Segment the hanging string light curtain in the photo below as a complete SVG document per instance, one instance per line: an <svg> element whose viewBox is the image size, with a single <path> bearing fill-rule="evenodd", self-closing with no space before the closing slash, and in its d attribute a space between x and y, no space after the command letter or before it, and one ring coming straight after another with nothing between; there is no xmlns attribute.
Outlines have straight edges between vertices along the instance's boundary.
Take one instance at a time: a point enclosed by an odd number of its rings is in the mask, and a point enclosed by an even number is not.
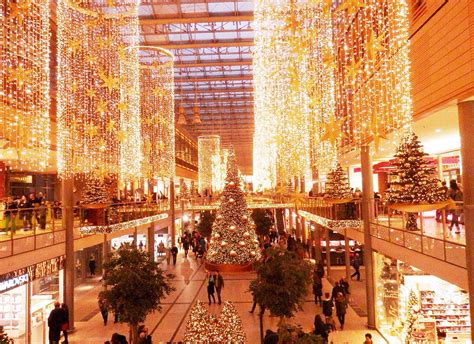
<svg viewBox="0 0 474 344"><path fill-rule="evenodd" d="M342 120L338 129L342 130L344 137L343 144L347 147L364 145L373 142L377 150L381 139L385 139L390 132L408 128L411 120L412 108L410 89L409 30L408 7L406 0L397 1L385 0L369 0L363 1L345 0L334 11L336 75L336 117Z"/></svg>
<svg viewBox="0 0 474 344"><path fill-rule="evenodd" d="M256 188L273 188L278 184L283 185L293 177L303 175L310 169L310 145L309 133L310 119L308 89L309 84L310 48L314 34L310 23L318 5L311 3L299 3L291 1L258 0L255 10L255 45L254 62L255 106L254 110L255 120L254 146L259 148L254 151L254 171Z"/></svg>
<svg viewBox="0 0 474 344"><path fill-rule="evenodd" d="M209 192L213 191L213 181L215 169L213 169L213 157L220 156L220 136L214 135L209 135L205 136L198 136L198 182L199 192L203 192L207 190Z"/></svg>
<svg viewBox="0 0 474 344"><path fill-rule="evenodd" d="M175 172L175 147L174 92L173 55L170 51L156 47L134 47L138 52L140 60L140 88L141 104L140 108L141 118L141 132L143 144L143 152L142 175L149 179L156 178L174 178Z"/></svg>
<svg viewBox="0 0 474 344"><path fill-rule="evenodd" d="M218 153L212 156L212 183L214 192L221 192L224 188L225 184L225 180L227 173L227 162L229 154L229 149L221 149Z"/></svg>
<svg viewBox="0 0 474 344"><path fill-rule="evenodd" d="M123 181L137 180L140 176L141 160L138 51L126 48L138 44L139 36L137 11L139 0L81 0L77 1L59 0L58 5L57 20L58 26L58 170L60 177L80 176L86 173L93 173L100 176L119 174Z"/></svg>
<svg viewBox="0 0 474 344"><path fill-rule="evenodd" d="M44 171L50 164L50 151L51 143L50 139L49 92L50 87L49 56L50 29L49 22L49 0L30 0L28 1L0 1L0 11L1 15L0 28L1 45L0 52L0 160L15 169L33 171Z"/></svg>

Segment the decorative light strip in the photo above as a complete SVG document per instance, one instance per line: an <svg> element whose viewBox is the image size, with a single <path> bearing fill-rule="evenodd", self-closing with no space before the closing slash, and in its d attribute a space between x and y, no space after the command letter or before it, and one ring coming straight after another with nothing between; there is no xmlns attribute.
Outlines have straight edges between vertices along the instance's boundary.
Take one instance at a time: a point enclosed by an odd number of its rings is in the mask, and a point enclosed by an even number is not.
<svg viewBox="0 0 474 344"><path fill-rule="evenodd" d="M141 116L141 136L143 144L143 151L142 174L149 179L156 178L174 178L175 174L175 130L174 107L174 79L173 64L174 56L170 51L157 47L139 46L141 47L133 47L138 51L140 62L140 90L141 104L140 108Z"/></svg>
<svg viewBox="0 0 474 344"><path fill-rule="evenodd" d="M58 34L58 172L60 177L68 177L92 173L102 176L111 174L120 176L123 181L137 180L140 176L141 148L140 129L138 55L137 50L125 49L130 46L135 46L139 43L138 8L139 0L111 0L106 2L59 0L57 14Z"/></svg>
<svg viewBox="0 0 474 344"><path fill-rule="evenodd" d="M0 56L0 159L14 169L32 171L42 171L50 166L50 119L49 112L50 100L49 96L50 82L49 62L50 46L50 19L49 0L30 0L28 1L1 1L0 6L1 23L0 28L1 43Z"/></svg>
<svg viewBox="0 0 474 344"><path fill-rule="evenodd" d="M293 208L295 207L294 203L274 203L276 204L270 203L249 203L248 206L249 209L272 209L289 208ZM193 211L217 210L219 208L220 204L216 204L214 205L204 205L186 206L184 210Z"/></svg>
<svg viewBox="0 0 474 344"><path fill-rule="evenodd" d="M274 189L278 184L282 188L294 177L304 175L310 168L310 139L309 135L310 121L310 100L308 90L312 84L309 71L313 64L310 53L314 38L313 22L318 5L313 3L299 3L293 1L258 0L255 9L255 41L254 64L255 105L254 158L254 182L256 190Z"/></svg>
<svg viewBox="0 0 474 344"><path fill-rule="evenodd" d="M362 221L358 220L333 220L320 216L301 210L296 211L300 217L301 216L307 220L312 221L324 227L337 231L343 229L354 229L358 230L362 226Z"/></svg>
<svg viewBox="0 0 474 344"><path fill-rule="evenodd" d="M153 222L162 220L168 218L168 213L163 213L165 214L160 214L152 216L121 223L111 225L101 226L84 226L79 228L81 234L108 234L128 229Z"/></svg>
<svg viewBox="0 0 474 344"><path fill-rule="evenodd" d="M202 193L206 191L211 194L213 190L213 181L216 177L213 176L213 157L220 157L220 136L214 135L210 135L206 136L198 136L198 184L199 192Z"/></svg>
<svg viewBox="0 0 474 344"><path fill-rule="evenodd" d="M337 130L342 130L343 144L356 147L373 142L377 151L381 140L386 139L389 132L396 131L394 142L398 142L398 129L402 129L401 134L408 129L411 121L412 109L410 75L408 1L376 0L354 1L345 0L336 9L334 15L334 40L336 68L336 106Z"/></svg>

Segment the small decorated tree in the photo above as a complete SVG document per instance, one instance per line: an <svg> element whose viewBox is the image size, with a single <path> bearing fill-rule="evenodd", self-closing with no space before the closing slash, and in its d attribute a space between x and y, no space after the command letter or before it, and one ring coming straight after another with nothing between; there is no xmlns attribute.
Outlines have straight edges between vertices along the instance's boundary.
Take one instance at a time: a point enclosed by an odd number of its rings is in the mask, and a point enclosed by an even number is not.
<svg viewBox="0 0 474 344"><path fill-rule="evenodd" d="M411 341L411 336L414 330L417 321L420 317L420 307L417 296L414 290L410 290L406 308L405 320L404 324L403 331L405 338L405 343L409 344Z"/></svg>
<svg viewBox="0 0 474 344"><path fill-rule="evenodd" d="M105 181L103 178L99 177L91 173L86 175L84 187L82 191L82 204L106 204L110 203L111 199L110 198L110 194Z"/></svg>
<svg viewBox="0 0 474 344"><path fill-rule="evenodd" d="M2 326L0 326L0 344L14 344L14 340L8 336L6 332L4 332L4 327Z"/></svg>
<svg viewBox="0 0 474 344"><path fill-rule="evenodd" d="M432 204L446 201L447 197L444 190L439 186L439 180L433 177L435 174L435 168L429 165L425 158L426 155L421 144L414 132L403 139L395 155L396 160L394 164L395 170L392 174L394 180L391 183L388 192L388 203L392 205L409 205ZM407 230L417 230L416 214L409 211L406 227Z"/></svg>
<svg viewBox="0 0 474 344"><path fill-rule="evenodd" d="M180 191L179 198L182 199L189 199L190 197L190 193L187 185L182 178L180 181Z"/></svg>
<svg viewBox="0 0 474 344"><path fill-rule="evenodd" d="M268 236L270 232L270 228L271 228L273 224L273 220L271 212L267 209L254 209L251 216L253 221L254 221L256 227L255 227L257 235L262 236Z"/></svg>
<svg viewBox="0 0 474 344"><path fill-rule="evenodd" d="M352 195L347 175L346 174L339 163L338 163L336 167L328 173L325 188L325 197L330 200L339 200L352 199Z"/></svg>
<svg viewBox="0 0 474 344"><path fill-rule="evenodd" d="M197 229L203 237L209 238L212 232L212 227L215 220L215 216L213 215L211 211L209 211L205 210L200 213L200 217L199 222L197 225Z"/></svg>
<svg viewBox="0 0 474 344"><path fill-rule="evenodd" d="M190 313L190 317L186 325L186 329L184 339L184 343L206 343L210 344L231 343L242 344L246 342L246 336L244 332L242 322L233 304L228 301L225 302L221 314L218 318L209 314L202 301L197 301Z"/></svg>
<svg viewBox="0 0 474 344"><path fill-rule="evenodd" d="M221 198L221 203L217 213L216 218L213 224L209 250L207 256L208 263L216 264L246 265L259 259L259 243L251 220L244 193L241 187L241 182L235 160L235 156L233 150L229 154L227 168L227 175L223 192Z"/></svg>

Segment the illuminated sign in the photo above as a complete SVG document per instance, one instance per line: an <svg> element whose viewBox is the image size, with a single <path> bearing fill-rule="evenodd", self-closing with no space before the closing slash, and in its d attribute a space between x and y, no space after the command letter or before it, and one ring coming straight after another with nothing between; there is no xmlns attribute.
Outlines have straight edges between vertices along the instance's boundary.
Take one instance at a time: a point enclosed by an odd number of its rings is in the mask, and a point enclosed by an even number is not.
<svg viewBox="0 0 474 344"><path fill-rule="evenodd" d="M3 292L14 288L22 285L28 282L28 274L25 274L0 282L0 292Z"/></svg>

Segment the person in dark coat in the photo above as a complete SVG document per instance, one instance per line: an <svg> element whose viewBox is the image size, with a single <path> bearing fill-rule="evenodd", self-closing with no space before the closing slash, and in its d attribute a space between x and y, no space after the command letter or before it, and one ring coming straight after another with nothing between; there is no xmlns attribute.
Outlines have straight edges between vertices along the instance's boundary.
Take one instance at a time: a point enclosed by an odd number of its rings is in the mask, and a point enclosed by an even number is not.
<svg viewBox="0 0 474 344"><path fill-rule="evenodd" d="M318 313L315 317L314 324L314 332L315 334L320 336L323 340L323 344L324 344L328 343L329 331L327 326L323 321L320 315Z"/></svg>
<svg viewBox="0 0 474 344"><path fill-rule="evenodd" d="M266 332L264 339L263 344L278 344L279 340L279 338L278 333L276 333L269 329L267 329Z"/></svg>
<svg viewBox="0 0 474 344"><path fill-rule="evenodd" d="M56 301L54 304L54 308L51 312L48 318L49 336L49 344L59 344L60 337L62 325L65 321L65 315L64 310L60 308L60 303Z"/></svg>
<svg viewBox="0 0 474 344"><path fill-rule="evenodd" d="M332 290L331 297L334 302L336 298L338 293L343 293L341 294L345 295L345 291L344 287L341 286L338 281L336 281L334 286Z"/></svg>
<svg viewBox="0 0 474 344"><path fill-rule="evenodd" d="M313 275L313 293L315 297L315 304L318 304L319 302L320 307L322 304L322 295L323 295L322 291L323 287L322 280L319 276L317 270L314 270Z"/></svg>
<svg viewBox="0 0 474 344"><path fill-rule="evenodd" d="M343 293L339 292L336 297L335 303L336 309L336 314L340 323L341 329L342 330L343 330L345 321L345 317L347 308L348 307L346 298Z"/></svg>
<svg viewBox="0 0 474 344"><path fill-rule="evenodd" d="M68 339L69 321L69 311L68 306L64 303L61 304L61 309L63 310L64 314L64 321L62 325L61 329L63 333L64 341L61 343L66 344L68 343Z"/></svg>
<svg viewBox="0 0 474 344"><path fill-rule="evenodd" d="M183 235L182 244L183 242L183 247L185 255L185 258L189 257L188 256L189 247L190 245L189 240L187 236L188 235Z"/></svg>
<svg viewBox="0 0 474 344"><path fill-rule="evenodd" d="M103 319L104 325L105 326L107 325L108 319L108 313L109 313L104 300L103 298L99 298L98 303L101 314Z"/></svg>
<svg viewBox="0 0 474 344"><path fill-rule="evenodd" d="M173 265L176 265L177 256L178 252L178 248L174 245L171 250L171 252L173 259Z"/></svg>
<svg viewBox="0 0 474 344"><path fill-rule="evenodd" d="M327 317L332 317L334 304L328 292L325 293L325 298L322 303L322 308L323 314Z"/></svg>
<svg viewBox="0 0 474 344"><path fill-rule="evenodd" d="M89 259L89 268L91 277L94 276L95 276L96 268L96 263L94 255L91 255Z"/></svg>
<svg viewBox="0 0 474 344"><path fill-rule="evenodd" d="M215 287L217 292L218 300L218 304L220 305L222 301L221 298L221 292L224 287L224 281L223 277L219 271L218 270L217 275L213 276L215 277Z"/></svg>
<svg viewBox="0 0 474 344"><path fill-rule="evenodd" d="M351 275L351 279L356 276L357 277L357 281L360 281L360 265L359 254L356 254L352 263L352 267L354 268L355 272Z"/></svg>
<svg viewBox="0 0 474 344"><path fill-rule="evenodd" d="M211 296L212 298L214 303L216 303L215 296L214 297L215 289L215 277L209 272L208 271L207 281L208 279L207 291L208 295L209 305L211 305Z"/></svg>

